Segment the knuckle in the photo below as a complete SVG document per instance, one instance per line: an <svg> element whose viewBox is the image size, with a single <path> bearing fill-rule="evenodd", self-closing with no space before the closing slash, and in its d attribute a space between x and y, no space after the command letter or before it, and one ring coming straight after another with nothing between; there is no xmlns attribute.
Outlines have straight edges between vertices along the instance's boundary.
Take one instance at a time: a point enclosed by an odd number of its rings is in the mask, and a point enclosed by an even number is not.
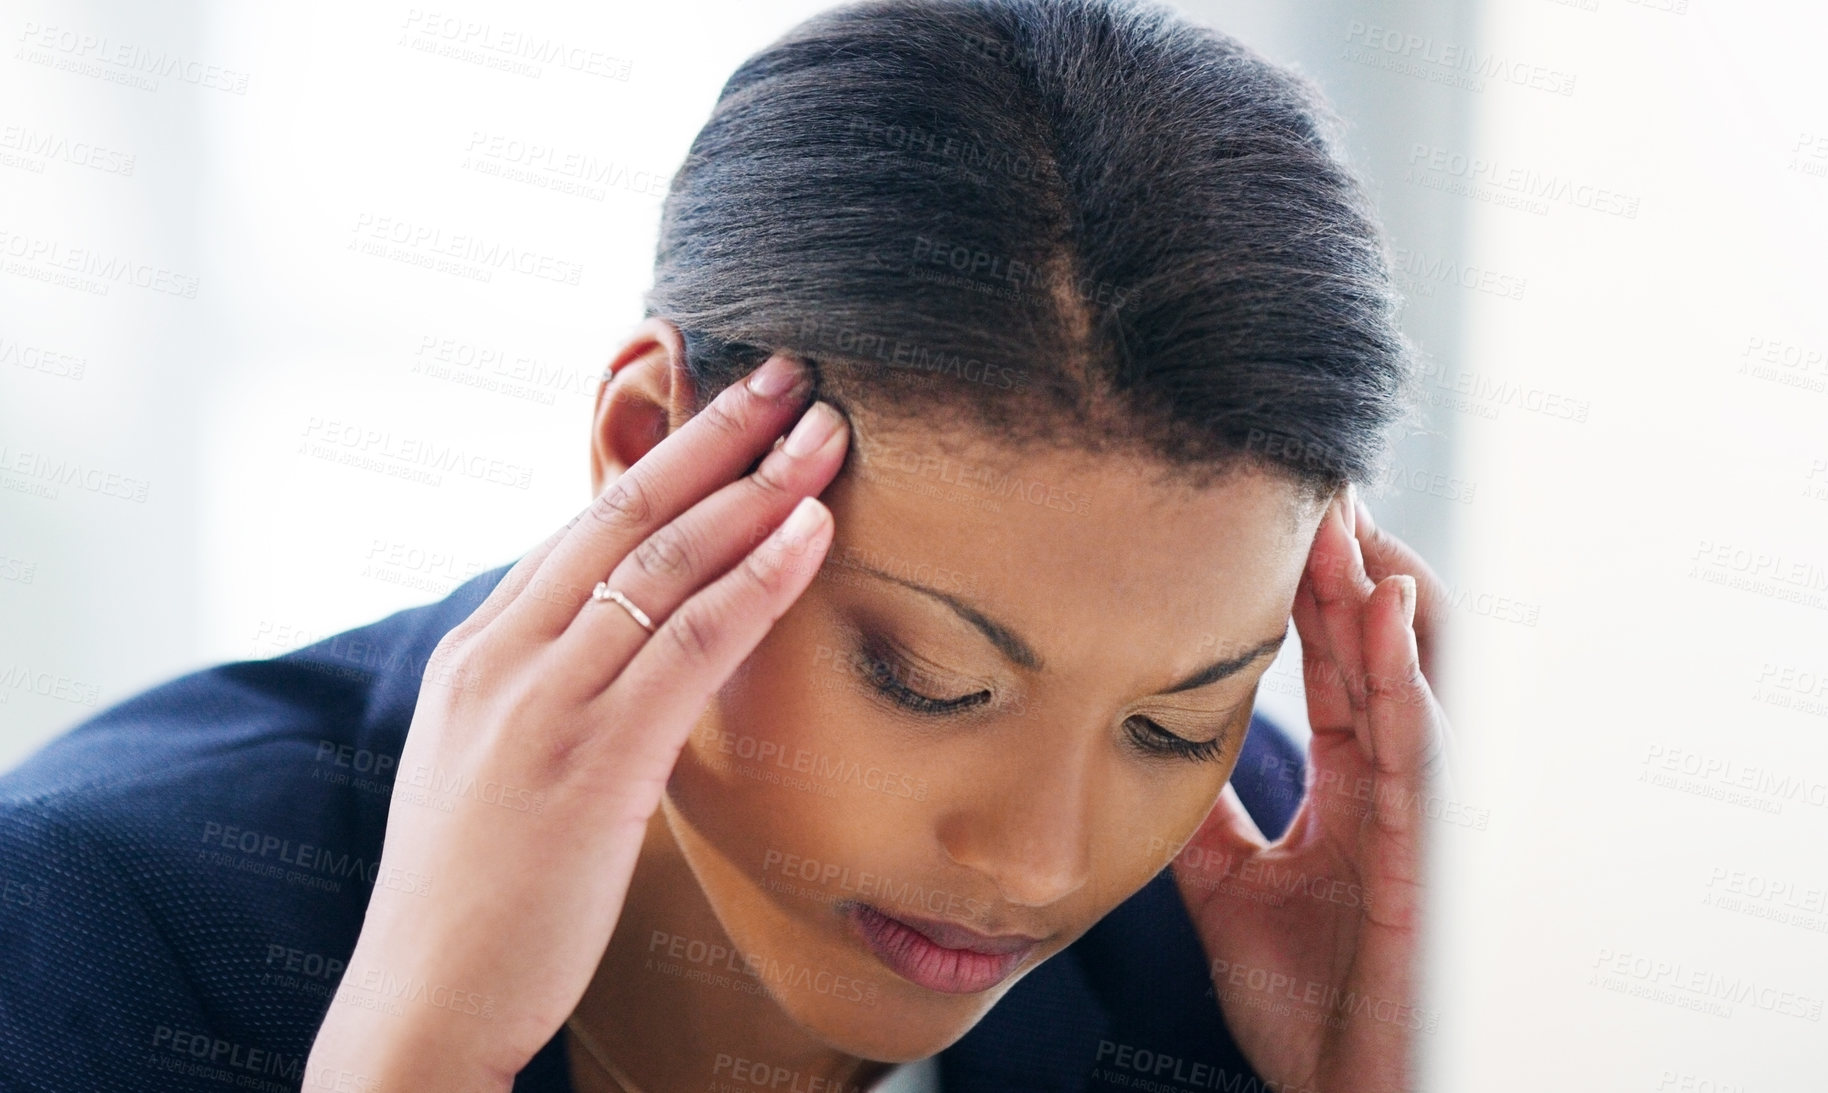
<svg viewBox="0 0 1828 1093"><path fill-rule="evenodd" d="M647 520L652 510L652 504L647 487L642 482L640 476L631 471L621 475L609 489L598 495L591 505L591 514L599 522L615 528L638 526Z"/></svg>
<svg viewBox="0 0 1828 1093"><path fill-rule="evenodd" d="M738 568L752 589L770 597L778 592L784 581L785 574L779 565L772 560L764 557L761 552L752 552L744 556Z"/></svg>
<svg viewBox="0 0 1828 1093"><path fill-rule="evenodd" d="M442 636L435 645L432 656L450 657L456 653L484 629L490 619L482 617L481 609L461 621Z"/></svg>
<svg viewBox="0 0 1828 1093"><path fill-rule="evenodd" d="M643 573L651 577L668 578L691 572L696 568L695 561L699 553L692 543L690 535L671 525L643 539L633 554L634 560Z"/></svg>
<svg viewBox="0 0 1828 1093"><path fill-rule="evenodd" d="M436 691L449 696L473 690L492 674L487 645L482 637L483 627L464 624L444 635L427 657L420 679L422 693Z"/></svg>
<svg viewBox="0 0 1828 1093"><path fill-rule="evenodd" d="M732 400L720 397L712 400L698 416L704 421L706 426L728 438L734 438L742 435L746 430L748 417ZM735 385L742 386L746 391L746 385Z"/></svg>
<svg viewBox="0 0 1828 1093"><path fill-rule="evenodd" d="M715 648L715 624L700 611L687 607L675 612L661 628L673 643L680 654L691 663L703 663L710 660Z"/></svg>
<svg viewBox="0 0 1828 1093"><path fill-rule="evenodd" d="M443 635L436 644L431 655L442 660L472 662L476 659L486 625L472 618L465 620Z"/></svg>
<svg viewBox="0 0 1828 1093"><path fill-rule="evenodd" d="M1419 668L1412 663L1394 673L1367 673L1367 689L1372 695L1404 705L1424 705L1432 698L1428 685Z"/></svg>
<svg viewBox="0 0 1828 1093"><path fill-rule="evenodd" d="M439 641L428 656L421 678L422 682L459 669L466 663L468 656L466 646L460 641L453 641L450 633Z"/></svg>
<svg viewBox="0 0 1828 1093"><path fill-rule="evenodd" d="M761 463L748 480L752 492L765 498L778 498L788 493L788 485L784 478L787 467L786 460L780 457L778 452L772 452Z"/></svg>
<svg viewBox="0 0 1828 1093"><path fill-rule="evenodd" d="M540 602L561 604L570 609L579 609L588 598L590 589L567 580L557 580L547 577L538 577L530 585L526 593L530 599Z"/></svg>

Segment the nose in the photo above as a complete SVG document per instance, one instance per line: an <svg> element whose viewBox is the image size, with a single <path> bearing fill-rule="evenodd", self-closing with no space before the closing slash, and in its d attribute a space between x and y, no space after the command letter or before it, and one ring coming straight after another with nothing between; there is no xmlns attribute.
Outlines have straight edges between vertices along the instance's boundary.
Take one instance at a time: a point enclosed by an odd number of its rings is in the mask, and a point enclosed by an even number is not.
<svg viewBox="0 0 1828 1093"><path fill-rule="evenodd" d="M975 766L969 788L963 789L940 825L939 838L951 860L993 879L1005 903L1030 907L1050 906L1080 890L1091 880L1093 834L1098 793L1093 742L1087 737L1068 745L1063 734L1040 733L1037 741L1007 739L998 741L999 756Z"/></svg>

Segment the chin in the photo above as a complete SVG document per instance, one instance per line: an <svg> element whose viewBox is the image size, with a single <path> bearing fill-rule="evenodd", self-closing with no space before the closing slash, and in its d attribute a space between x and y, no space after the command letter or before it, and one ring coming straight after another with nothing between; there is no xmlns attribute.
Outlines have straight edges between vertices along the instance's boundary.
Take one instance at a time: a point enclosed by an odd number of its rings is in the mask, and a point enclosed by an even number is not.
<svg viewBox="0 0 1828 1093"><path fill-rule="evenodd" d="M776 891L740 865L741 855L728 853L691 822L691 811L669 791L662 804L668 824L706 900L745 967L755 974L757 993L765 993L793 1024L833 1049L862 1058L893 1063L924 1059L945 1049L968 1033L1022 977L1059 949L1058 944L1037 951L1003 979L984 989L962 994L932 989L900 976L873 953L843 911L843 895L810 890Z"/></svg>

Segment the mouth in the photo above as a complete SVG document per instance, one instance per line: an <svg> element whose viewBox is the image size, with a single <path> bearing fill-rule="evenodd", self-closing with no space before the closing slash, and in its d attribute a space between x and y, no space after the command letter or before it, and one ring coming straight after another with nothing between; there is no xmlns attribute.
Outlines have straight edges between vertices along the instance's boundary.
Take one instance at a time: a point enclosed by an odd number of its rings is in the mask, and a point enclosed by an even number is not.
<svg viewBox="0 0 1828 1093"><path fill-rule="evenodd" d="M966 994L982 992L1005 980L1037 947L1040 940L1023 935L988 936L958 925L922 919L912 922L891 916L867 903L848 900L841 910L863 942L892 971L915 984L942 993Z"/></svg>

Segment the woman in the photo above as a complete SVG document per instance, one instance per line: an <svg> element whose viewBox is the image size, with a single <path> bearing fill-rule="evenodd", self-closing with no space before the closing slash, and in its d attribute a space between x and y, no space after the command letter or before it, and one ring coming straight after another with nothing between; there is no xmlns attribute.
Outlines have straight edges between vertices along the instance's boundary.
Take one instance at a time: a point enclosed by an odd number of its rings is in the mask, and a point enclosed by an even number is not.
<svg viewBox="0 0 1828 1093"><path fill-rule="evenodd" d="M1415 629L1420 561L1373 530L1350 485L1369 478L1410 382L1379 232L1307 86L1220 35L1121 0L877 0L813 18L738 68L668 193L647 319L612 356L590 433L594 502L511 566L474 579L447 598L285 656L192 674L100 714L4 779L8 1009L2 1060L20 1088L244 1088L641 1091L1057 1088L1404 1089L1427 1014L1415 1005L1422 806L1444 723L1424 681ZM1305 771L1251 707L1292 615L1301 634L1313 743ZM21 1008L27 976L42 984L31 1028Z"/></svg>

